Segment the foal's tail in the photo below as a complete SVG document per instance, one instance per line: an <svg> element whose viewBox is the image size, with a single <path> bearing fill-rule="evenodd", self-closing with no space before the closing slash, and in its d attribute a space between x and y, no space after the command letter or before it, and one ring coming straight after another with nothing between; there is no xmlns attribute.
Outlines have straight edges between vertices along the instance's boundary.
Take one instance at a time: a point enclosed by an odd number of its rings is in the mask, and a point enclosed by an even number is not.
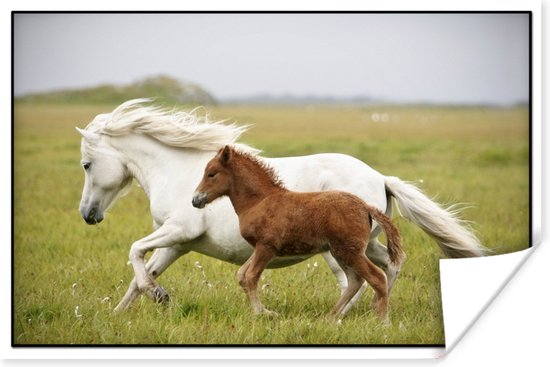
<svg viewBox="0 0 550 367"><path fill-rule="evenodd" d="M400 264L402 262L404 255L403 249L402 248L400 235L397 227L393 223L390 217L386 215L379 210L373 207L370 207L369 213L372 217L383 229L386 235L387 241L387 246L390 262L396 265Z"/></svg>
<svg viewBox="0 0 550 367"><path fill-rule="evenodd" d="M439 246L446 256L451 258L474 257L483 256L487 250L481 244L477 237L471 231L463 220L459 219L457 210L453 210L452 207L445 208L428 198L422 191L412 184L404 182L396 177L385 177L385 184L387 193L394 197L403 216L417 225L437 242Z"/></svg>

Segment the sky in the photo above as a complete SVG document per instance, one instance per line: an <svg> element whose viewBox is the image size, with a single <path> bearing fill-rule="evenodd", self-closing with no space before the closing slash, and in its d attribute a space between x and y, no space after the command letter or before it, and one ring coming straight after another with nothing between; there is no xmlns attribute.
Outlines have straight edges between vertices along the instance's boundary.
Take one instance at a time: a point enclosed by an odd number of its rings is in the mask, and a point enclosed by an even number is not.
<svg viewBox="0 0 550 367"><path fill-rule="evenodd" d="M198 84L220 100L248 97L260 94L345 98L360 96L397 103L485 103L505 105L529 101L529 14L416 14L187 14L16 14L14 24L14 95L59 89L87 87L105 83L129 83L145 77L162 74Z"/></svg>

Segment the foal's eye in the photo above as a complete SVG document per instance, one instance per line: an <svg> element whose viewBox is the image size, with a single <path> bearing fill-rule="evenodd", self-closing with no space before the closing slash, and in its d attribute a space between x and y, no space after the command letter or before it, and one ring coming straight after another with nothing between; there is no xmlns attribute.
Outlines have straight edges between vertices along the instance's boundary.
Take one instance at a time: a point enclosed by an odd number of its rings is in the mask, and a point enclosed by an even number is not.
<svg viewBox="0 0 550 367"><path fill-rule="evenodd" d="M91 162L84 162L82 165L84 169L84 170L88 170L90 168L91 164Z"/></svg>
<svg viewBox="0 0 550 367"><path fill-rule="evenodd" d="M208 176L210 178L212 178L216 176L218 174L216 173L209 173Z"/></svg>

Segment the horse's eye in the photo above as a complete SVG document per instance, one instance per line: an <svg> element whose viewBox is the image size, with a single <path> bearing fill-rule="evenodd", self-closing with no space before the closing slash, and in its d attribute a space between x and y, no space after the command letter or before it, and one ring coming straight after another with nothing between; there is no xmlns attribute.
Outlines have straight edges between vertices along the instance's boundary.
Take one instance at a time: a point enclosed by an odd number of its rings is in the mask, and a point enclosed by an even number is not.
<svg viewBox="0 0 550 367"><path fill-rule="evenodd" d="M210 173L209 172L208 177L211 178L215 177L217 173Z"/></svg>
<svg viewBox="0 0 550 367"><path fill-rule="evenodd" d="M91 162L86 162L82 164L82 165L84 169L84 170L88 170L90 168L91 164Z"/></svg>

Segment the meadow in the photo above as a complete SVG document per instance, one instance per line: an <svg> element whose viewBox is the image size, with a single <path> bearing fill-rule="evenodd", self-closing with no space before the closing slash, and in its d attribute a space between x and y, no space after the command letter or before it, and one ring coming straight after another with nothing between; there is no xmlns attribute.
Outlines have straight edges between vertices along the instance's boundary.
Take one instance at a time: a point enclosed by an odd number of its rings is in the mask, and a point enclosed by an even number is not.
<svg viewBox="0 0 550 367"><path fill-rule="evenodd" d="M84 176L80 165L80 139L73 127L84 127L96 114L111 111L114 105L79 105L16 103L14 107L14 236L13 343L17 345L38 344L445 344L437 263L442 255L434 241L402 217L394 218L403 237L407 260L390 296L391 326L383 327L370 309L371 289L339 324L330 323L324 317L340 296L336 280L320 256L288 268L265 271L261 281L261 296L267 307L281 314L273 319L253 316L234 276L238 267L194 253L182 257L160 277L159 281L171 295L173 301L166 308L141 297L129 311L114 315L111 311L125 292L134 272L127 264L129 248L132 242L148 234L152 229L146 196L137 185L115 205L101 225L87 226L79 215L78 208ZM341 152L357 157L383 173L417 183L428 195L443 203L466 203L463 218L469 220L484 245L498 254L525 249L529 242L529 110L521 106L512 108L392 106L347 107L343 106L218 106L206 108L212 117L252 125L241 141L263 150L265 156L299 155L322 152Z"/></svg>

